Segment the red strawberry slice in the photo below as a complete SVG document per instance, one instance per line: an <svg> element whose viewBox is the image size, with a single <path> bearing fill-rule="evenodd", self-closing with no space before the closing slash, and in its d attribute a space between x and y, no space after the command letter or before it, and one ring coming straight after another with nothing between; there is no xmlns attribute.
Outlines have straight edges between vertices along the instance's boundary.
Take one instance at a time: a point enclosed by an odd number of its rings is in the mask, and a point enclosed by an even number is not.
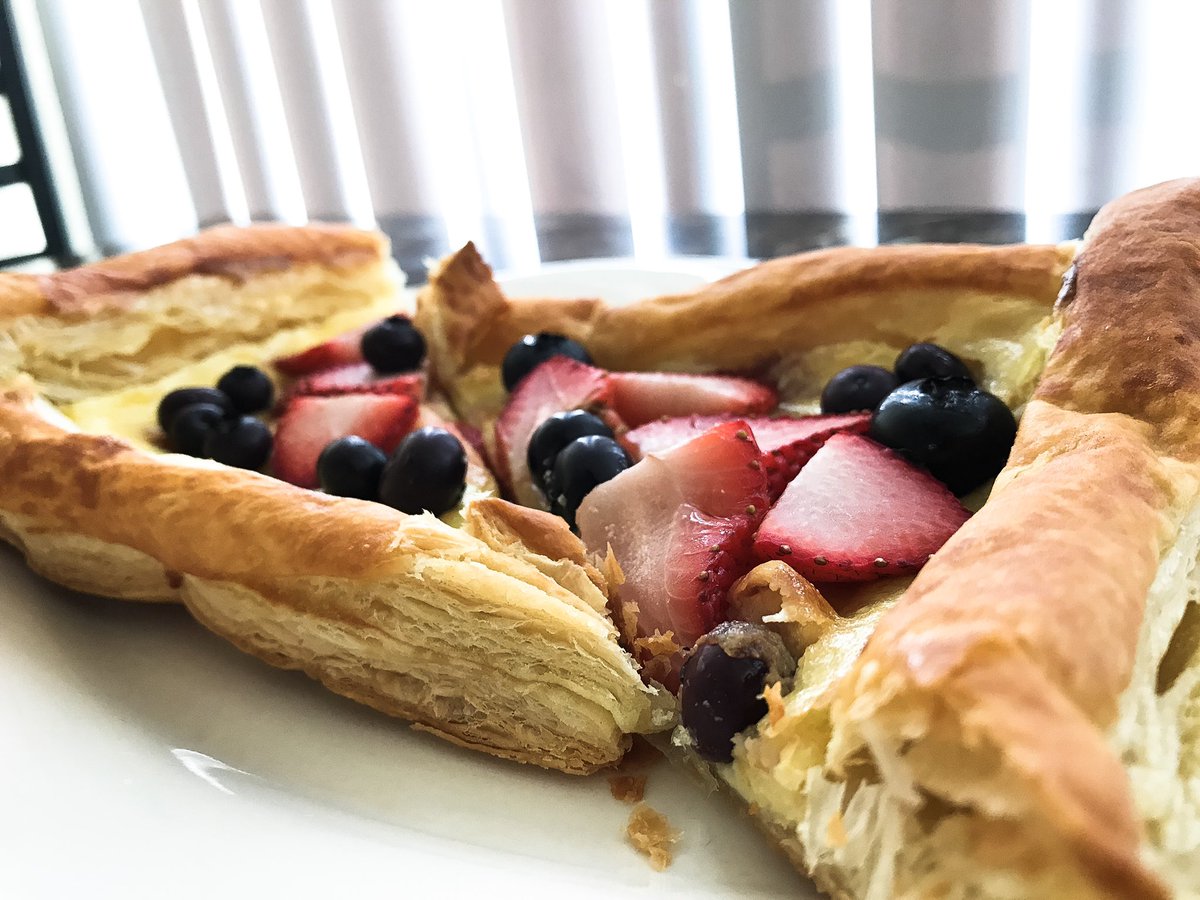
<svg viewBox="0 0 1200 900"><path fill-rule="evenodd" d="M289 396L307 395L312 396L335 396L360 393L401 394L418 401L424 398L425 376L421 371L395 375L378 375L368 363L357 363L325 370L302 378L289 389Z"/></svg>
<svg viewBox="0 0 1200 900"><path fill-rule="evenodd" d="M272 462L273 471L278 478L303 487L317 487L316 463L321 451L333 440L351 435L360 436L389 453L413 426L418 414L418 403L409 397L395 394L355 394L331 397L299 396L288 402L277 427Z"/></svg>
<svg viewBox="0 0 1200 900"><path fill-rule="evenodd" d="M607 395L609 373L562 356L555 356L540 365L517 385L495 426L494 437L494 454L490 455L497 471L497 475L520 505L548 509L546 499L533 483L526 458L529 441L534 431L544 420L554 413L602 404Z"/></svg>
<svg viewBox="0 0 1200 900"><path fill-rule="evenodd" d="M361 339L366 327L338 336L298 353L278 358L274 362L275 367L285 375L296 377L336 367L362 362Z"/></svg>
<svg viewBox="0 0 1200 900"><path fill-rule="evenodd" d="M660 418L693 415L750 415L768 412L777 405L778 396L772 388L752 380L739 377L669 373L614 372L610 374L611 384L610 408L628 425L636 427Z"/></svg>
<svg viewBox="0 0 1200 900"><path fill-rule="evenodd" d="M639 636L672 631L676 645L686 648L726 617L726 591L752 566L751 538L767 504L766 480L759 463L760 452L744 422L734 421L720 425L660 455L650 455L588 494L576 515L581 535L590 552L604 555L610 545L626 579L618 588L620 604L636 603ZM673 659L675 672L680 660Z"/></svg>
<svg viewBox="0 0 1200 900"><path fill-rule="evenodd" d="M789 418L750 418L746 420L760 448L772 498L777 498L819 447L835 433L865 433L870 423L870 413L852 413ZM651 422L625 434L621 440L636 460L649 453L662 452L685 441L723 421L730 421L728 416L691 416Z"/></svg>
<svg viewBox="0 0 1200 900"><path fill-rule="evenodd" d="M871 580L882 576L916 572L971 515L942 483L886 448L858 434L838 434L829 438L797 475L765 518L754 540L754 554L761 561L780 559L814 582Z"/></svg>

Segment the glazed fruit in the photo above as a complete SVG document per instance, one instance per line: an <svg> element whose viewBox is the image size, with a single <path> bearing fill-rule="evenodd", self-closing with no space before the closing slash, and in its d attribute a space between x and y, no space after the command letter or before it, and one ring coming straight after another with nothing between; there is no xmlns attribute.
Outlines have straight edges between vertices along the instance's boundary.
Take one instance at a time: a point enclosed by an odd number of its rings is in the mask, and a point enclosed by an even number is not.
<svg viewBox="0 0 1200 900"><path fill-rule="evenodd" d="M177 414L186 407L201 404L213 405L222 409L226 415L233 414L233 406L228 397L222 392L213 388L199 387L189 387L171 391L162 398L157 409L157 420L160 428L164 434L170 434L172 422Z"/></svg>
<svg viewBox="0 0 1200 900"><path fill-rule="evenodd" d="M394 315L376 324L363 333L361 341L362 356L377 373L392 374L412 371L420 367L425 358L426 346L425 339L406 316Z"/></svg>
<svg viewBox="0 0 1200 900"><path fill-rule="evenodd" d="M317 465L318 481L322 490L333 495L374 501L378 498L381 475L388 456L368 441L356 435L352 435L334 440L325 447L318 458Z"/></svg>
<svg viewBox="0 0 1200 900"><path fill-rule="evenodd" d="M766 473L772 498L778 497L803 466L829 437L840 432L861 433L867 430L870 420L869 413L852 413L791 418L750 418L742 420L749 426L762 454L762 464ZM650 453L659 453L678 445L723 422L730 421L730 417L692 416L652 422L625 434L621 440L636 460Z"/></svg>
<svg viewBox="0 0 1200 900"><path fill-rule="evenodd" d="M361 341L364 329L359 329L336 337L298 353L275 359L274 366L281 372L289 376L296 377L335 367L362 362Z"/></svg>
<svg viewBox="0 0 1200 900"><path fill-rule="evenodd" d="M455 436L440 428L429 427L416 430L403 439L384 467L379 488L380 501L405 513L416 514L427 511L439 516L453 509L463 497L467 468L467 457L462 444Z"/></svg>
<svg viewBox="0 0 1200 900"><path fill-rule="evenodd" d="M383 394L387 393L402 394L418 401L424 398L425 376L419 372L403 374L379 375L368 363L356 363L330 369L300 378L289 390L289 396L307 395L318 396L335 396L347 394L370 393Z"/></svg>
<svg viewBox="0 0 1200 900"><path fill-rule="evenodd" d="M936 344L923 342L911 345L899 354L894 365L894 371L898 382L903 383L927 377L955 377L972 378L971 373L963 361L949 351Z"/></svg>
<svg viewBox="0 0 1200 900"><path fill-rule="evenodd" d="M771 410L778 404L778 396L773 388L750 379L730 376L684 374L679 373L610 372L609 376L610 388L610 405L619 418L632 428L666 417L724 414L729 417L761 414Z"/></svg>
<svg viewBox="0 0 1200 900"><path fill-rule="evenodd" d="M240 365L232 368L221 377L217 383L217 389L227 396L236 412L244 414L256 413L269 409L274 399L274 385L268 376L258 368L247 365Z"/></svg>
<svg viewBox="0 0 1200 900"><path fill-rule="evenodd" d="M709 762L731 763L735 736L758 722L767 712L767 703L762 697L765 686L791 677L795 670L795 662L778 636L763 626L742 622L729 622L719 625L700 640L682 668L680 702L682 724L690 736L696 753Z"/></svg>
<svg viewBox="0 0 1200 900"><path fill-rule="evenodd" d="M958 495L966 494L997 475L1006 462L1015 438L1016 423L1012 413L998 397L977 388L968 378L928 378L904 384L889 395L872 417L869 435L877 441L898 451L911 461L926 468Z"/></svg>
<svg viewBox="0 0 1200 900"><path fill-rule="evenodd" d="M854 365L841 370L831 377L823 389L820 400L821 411L826 414L871 411L877 408L880 403L897 385L896 376L888 370L878 366L866 365Z"/></svg>
<svg viewBox="0 0 1200 900"><path fill-rule="evenodd" d="M413 426L418 413L418 404L407 396L359 394L328 397L304 396L293 398L284 410L277 428L272 468L277 477L299 486L312 488L318 485L317 460L328 444L339 438L357 434L387 452L394 448Z"/></svg>
<svg viewBox="0 0 1200 900"><path fill-rule="evenodd" d="M581 536L590 551L604 556L610 545L626 579L620 588L621 603L636 603L638 636L672 632L675 642L685 648L726 617L726 594L734 581L745 574L752 562L750 542L767 504L767 488L757 445L744 422L734 421L716 427L660 455L648 457L591 491L576 514Z"/></svg>
<svg viewBox="0 0 1200 900"><path fill-rule="evenodd" d="M584 410L577 409L553 414L539 425L530 438L527 455L527 463L534 481L540 488L545 486L547 476L553 468L556 458L565 447L578 438L591 435L613 438L613 431L601 418Z"/></svg>
<svg viewBox="0 0 1200 900"><path fill-rule="evenodd" d="M209 434L226 419L227 409L212 403L195 403L178 411L172 418L169 433L170 445L174 451L197 457L203 457Z"/></svg>
<svg viewBox="0 0 1200 900"><path fill-rule="evenodd" d="M267 425L255 417L247 415L231 420L221 421L208 432L204 448L204 455L218 462L237 468L256 470L265 466L272 452L273 440L271 432Z"/></svg>
<svg viewBox="0 0 1200 900"><path fill-rule="evenodd" d="M556 356L562 356L590 366L592 360L586 349L579 343L562 335L545 332L536 334L526 335L508 350L502 362L501 373L506 390L511 391L531 372L541 364Z"/></svg>
<svg viewBox="0 0 1200 900"><path fill-rule="evenodd" d="M528 447L534 431L550 416L562 411L603 405L608 389L608 373L596 368L565 357L554 357L541 365L518 385L511 395L495 426L493 459L497 475L520 505L546 509L550 508L541 490L535 485L528 466Z"/></svg>
<svg viewBox="0 0 1200 900"><path fill-rule="evenodd" d="M599 485L611 480L633 464L626 450L610 437L592 434L575 439L558 453L553 468L553 474L547 483L552 509L564 517L573 530L576 526L576 514L580 504L589 493Z"/></svg>
<svg viewBox="0 0 1200 900"><path fill-rule="evenodd" d="M759 561L782 560L812 582L872 580L881 576L916 572L958 529L970 514L936 478L862 435L839 434L829 438L789 485L763 521L754 540L754 554Z"/></svg>

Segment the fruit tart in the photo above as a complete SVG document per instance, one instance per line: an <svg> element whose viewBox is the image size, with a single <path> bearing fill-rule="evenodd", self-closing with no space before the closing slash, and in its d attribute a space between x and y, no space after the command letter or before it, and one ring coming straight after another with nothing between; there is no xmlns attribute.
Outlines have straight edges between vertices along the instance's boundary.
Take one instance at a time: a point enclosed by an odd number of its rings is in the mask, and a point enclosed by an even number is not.
<svg viewBox="0 0 1200 900"><path fill-rule="evenodd" d="M472 749L569 772L587 772L620 760L634 733L663 726L662 692L644 682L607 614L607 585L563 520L501 500L471 437L426 382L424 341L404 313L400 279L382 236L347 227L222 227L167 246L49 275L0 274L0 533L45 577L80 591L128 600L181 602L203 625L273 665L304 671L331 689Z"/></svg>
<svg viewBox="0 0 1200 900"><path fill-rule="evenodd" d="M415 321L430 349L432 378L467 422L481 430L488 458L508 498L557 515L579 535L607 587L624 640L652 681L678 694L681 716L671 751L743 800L754 819L826 891L837 897L1162 897L1200 892L1200 618L1197 432L1200 415L1200 180L1169 182L1116 200L1100 212L1082 245L987 248L918 246L828 250L764 263L695 291L619 305L596 299L509 299L471 245L442 261L419 296Z"/></svg>

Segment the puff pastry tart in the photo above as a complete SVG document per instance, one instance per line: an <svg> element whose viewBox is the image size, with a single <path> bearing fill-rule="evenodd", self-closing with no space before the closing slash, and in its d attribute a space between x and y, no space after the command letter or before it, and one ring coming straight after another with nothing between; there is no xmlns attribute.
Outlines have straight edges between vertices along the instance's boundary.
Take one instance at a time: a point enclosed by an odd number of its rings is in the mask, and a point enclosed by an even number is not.
<svg viewBox="0 0 1200 900"><path fill-rule="evenodd" d="M483 429L497 474L514 498L572 517L606 580L626 640L654 677L683 689L675 749L745 801L754 818L822 888L837 897L1160 897L1200 893L1200 429L1200 181L1180 181L1138 191L1105 207L1081 246L841 248L765 263L695 291L630 304L506 298L470 245L442 262L418 300L416 321L430 345L434 376L462 415ZM1010 453L988 472L986 442L949 462L932 451L971 429L906 443L900 432L972 420L1001 423L1000 401L1021 420ZM894 379L858 419L801 419L805 433L779 442L774 432L819 409L821 391L871 391L871 379ZM935 548L916 557L867 550L912 546L949 521ZM753 383L778 393L764 402Z"/></svg>
<svg viewBox="0 0 1200 900"><path fill-rule="evenodd" d="M399 311L401 283L381 235L343 228L259 226L212 230L168 246L46 276L0 275L0 536L23 552L30 566L53 581L83 591L132 601L181 601L202 624L271 664L304 671L336 692L408 720L456 743L507 758L572 772L586 772L620 760L633 733L662 726L655 689L645 684L606 613L606 585L562 520L498 499L490 475L467 445L466 503L442 515L408 514L381 503L319 493L266 475L164 450L154 408L175 389L210 386L236 366L261 366L282 389L297 390L270 361L313 362L310 346L340 352L346 344L320 342ZM362 364L335 371L351 385L325 383L306 408L407 410L406 425L449 425L444 408L387 392L394 386L361 376ZM337 427L329 415L314 424L311 417L292 431ZM267 429L252 419L247 431L259 436Z"/></svg>

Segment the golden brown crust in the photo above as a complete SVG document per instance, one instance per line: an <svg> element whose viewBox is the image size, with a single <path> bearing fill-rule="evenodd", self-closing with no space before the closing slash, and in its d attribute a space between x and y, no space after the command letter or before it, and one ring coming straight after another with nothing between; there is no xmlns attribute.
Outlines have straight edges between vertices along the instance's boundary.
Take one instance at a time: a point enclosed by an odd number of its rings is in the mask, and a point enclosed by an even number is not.
<svg viewBox="0 0 1200 900"><path fill-rule="evenodd" d="M916 245L869 248L837 248L767 261L686 294L669 295L629 304L608 304L596 299L570 300L503 297L473 245L469 244L443 261L418 299L418 319L441 343L440 364L453 376L476 366L498 366L507 348L524 334L546 329L583 341L599 366L623 370L700 367L715 370L759 369L779 355L844 340L861 340L935 323L944 311L944 297L967 293L1005 297L1053 299L1074 252L1070 245L1023 246ZM883 316L863 315L872 311L871 297L900 297L904 305Z"/></svg>
<svg viewBox="0 0 1200 900"><path fill-rule="evenodd" d="M1064 853L1090 875L1095 890L1121 896L1165 896L1165 889L1140 861L1141 830L1127 778L1105 738L1131 674L1147 597L1163 554L1174 539L1184 511L1194 503L1200 471L1195 465L1200 392L1200 281L1200 183L1191 180L1140 191L1105 207L1077 261L1074 296L1062 304L1063 333L1025 417L1011 457L986 506L932 559L894 610L884 617L850 676L843 681L834 709L834 762L844 768L887 752L871 734L904 735L909 742L899 764L921 788L960 803L977 803L999 819L1018 818L1039 838L1042 854ZM956 773L939 769L939 756L952 746L968 750Z"/></svg>
<svg viewBox="0 0 1200 900"><path fill-rule="evenodd" d="M549 527L534 550L518 542L501 547L426 516L407 516L384 505L322 495L253 473L175 456L152 456L111 437L66 431L39 414L28 391L10 390L0 395L0 536L22 548L43 575L85 589L102 590L101 577L83 565L89 555L100 572L131 555L147 572L129 588L139 599L181 599L197 619L238 646L275 665L303 670L336 691L394 715L401 715L464 746L569 772L585 772L616 763L628 747L628 732L651 727L651 695L616 639L594 571L573 561L580 549ZM497 500L469 512L476 523L494 522L493 532L524 521L524 512ZM544 677L548 658L558 659L562 676ZM542 555L566 546L570 559ZM120 584L105 591L123 597Z"/></svg>
<svg viewBox="0 0 1200 900"><path fill-rule="evenodd" d="M104 309L118 309L129 304L141 293L191 275L211 275L237 283L265 273L282 271L294 265L310 263L333 269L345 269L380 261L387 253L387 244L381 234L338 225L315 224L299 227L271 224L262 224L245 227L227 226L215 227L167 245L99 261L87 266L43 275L0 273L0 320L25 315L51 316L66 319L84 318Z"/></svg>

